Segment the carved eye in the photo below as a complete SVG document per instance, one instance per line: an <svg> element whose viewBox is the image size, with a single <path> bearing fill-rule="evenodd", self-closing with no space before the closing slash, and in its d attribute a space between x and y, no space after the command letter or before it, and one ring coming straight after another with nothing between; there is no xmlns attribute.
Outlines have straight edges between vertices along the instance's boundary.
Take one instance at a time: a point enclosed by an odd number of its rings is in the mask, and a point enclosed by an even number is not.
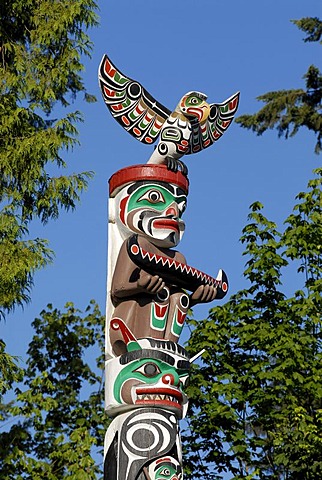
<svg viewBox="0 0 322 480"><path fill-rule="evenodd" d="M191 97L193 98L189 99L190 104L197 104L199 103L199 99L196 97Z"/></svg>
<svg viewBox="0 0 322 480"><path fill-rule="evenodd" d="M157 148L158 148L159 153L162 155L166 155L168 152L168 148L166 144L162 142L160 142Z"/></svg>
<svg viewBox="0 0 322 480"><path fill-rule="evenodd" d="M155 377L156 376L161 372L158 366L155 364L151 362L149 363L147 363L136 369L135 371L140 373L146 377L151 378Z"/></svg>
<svg viewBox="0 0 322 480"><path fill-rule="evenodd" d="M140 198L138 201L146 200L150 203L154 204L159 203L165 203L164 197L160 191L151 189L142 196Z"/></svg>
<svg viewBox="0 0 322 480"><path fill-rule="evenodd" d="M161 475L168 476L171 474L170 470L167 468L163 468L160 472Z"/></svg>

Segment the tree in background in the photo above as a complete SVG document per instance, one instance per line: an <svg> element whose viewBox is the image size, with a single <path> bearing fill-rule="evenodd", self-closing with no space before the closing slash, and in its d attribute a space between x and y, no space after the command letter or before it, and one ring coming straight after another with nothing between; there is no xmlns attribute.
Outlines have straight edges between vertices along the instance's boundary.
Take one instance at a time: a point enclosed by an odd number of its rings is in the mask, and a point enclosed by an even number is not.
<svg viewBox="0 0 322 480"><path fill-rule="evenodd" d="M49 305L33 323L35 333L29 346L27 365L22 383L16 390L16 400L1 405L0 413L2 426L0 437L0 479L5 480L32 479L67 480L88 480L101 478L102 468L102 445L107 425L104 424L102 376L104 361L104 339L103 332L104 318L100 313L96 304L92 301L83 316L72 304L67 304L64 313ZM93 358L93 349L102 353L97 359Z"/></svg>
<svg viewBox="0 0 322 480"><path fill-rule="evenodd" d="M298 195L298 204L287 220L285 231L279 235L274 224L263 216L261 203L254 203L242 237L248 261L245 276L251 286L232 296L226 305L212 309L211 321L206 320L197 326L190 340L191 353L206 347L202 366L194 371L189 392L193 409L186 456L187 478L217 478L213 471L230 471L235 479L315 480L321 477L322 398L321 377L321 224L321 180L322 170L318 170L307 191ZM0 477L6 480L32 479L69 480L96 479L100 473L93 450L103 443L104 432L100 368L101 359L94 368L85 359L93 346L102 343L103 320L95 305L91 305L84 317L70 303L64 312L48 307L34 323L35 333L28 351L29 358L22 385L16 391L17 401L2 405L0 412L4 428L0 436ZM52 199L47 190L52 179L46 175L44 204L37 195L37 180L28 205L18 188L15 195L3 197L7 207L1 213L18 222L20 236L25 234L29 221L36 216L45 221L58 215L59 208L72 208L83 185L73 184L66 194ZM296 264L303 279L303 285L289 299L281 289L282 269ZM68 147L74 143L74 119L66 118L73 128L62 131L59 137L55 122L42 131L43 137L56 132L59 138L69 138L63 146ZM6 390L18 374L16 370L4 383ZM11 358L0 356L1 365L10 366ZM57 156L47 160L63 166ZM54 193L60 192L58 183L53 182ZM37 3L24 1L25 9ZM37 164L43 174L46 163ZM26 293L27 282L20 291ZM22 237L12 235L19 243ZM40 252L40 258L45 258L46 252ZM38 105L31 113L39 112Z"/></svg>
<svg viewBox="0 0 322 480"><path fill-rule="evenodd" d="M260 135L269 129L276 128L279 136L284 136L287 138L296 134L301 127L305 127L314 132L317 140L315 147L315 152L318 153L322 150L322 122L321 118L322 84L322 74L316 66L311 65L304 76L306 89L294 89L269 92L256 98L266 104L266 105L254 115L242 115L235 121L245 128L250 129ZM304 42L321 42L322 32L322 21L317 18L310 17L292 21L307 34Z"/></svg>
<svg viewBox="0 0 322 480"><path fill-rule="evenodd" d="M189 348L192 354L206 348L201 367L195 367L188 390L191 406L190 427L185 440L187 479L221 478L213 472L229 472L233 480L316 480L322 477L322 317L322 168L315 170L315 177L309 182L307 191L299 194L293 212L286 218L284 231L279 233L275 224L264 217L262 204L254 202L241 238L247 259L244 275L250 286L234 294L226 304L212 309L209 318L200 323L191 321L195 328L189 340ZM267 93L260 98L268 104L255 115L243 115L237 120L241 125L260 134L269 128L277 128L278 133L288 135L291 127L293 136L302 125L312 130L317 136L316 153L321 150L321 73L312 65L306 75L307 91L293 90ZM319 41L321 37L322 21L306 18L294 22L309 35L305 41ZM282 275L285 268L293 272L299 282L297 290L289 297L282 287Z"/></svg>
<svg viewBox="0 0 322 480"><path fill-rule="evenodd" d="M70 101L83 91L86 101L93 101L94 97L87 93L81 78L83 67L81 60L82 55L90 55L91 43L84 30L96 24L96 3L92 0L1 0L0 49L0 283L0 317L15 307L28 301L34 272L51 261L52 254L45 239L28 239L28 225L36 217L43 223L58 217L60 209L73 209L90 176L90 172L65 176L53 176L54 167L65 168L66 164L60 152L71 149L77 142L76 123L82 119L79 111L69 112L63 116L54 109L59 106L68 107Z"/></svg>

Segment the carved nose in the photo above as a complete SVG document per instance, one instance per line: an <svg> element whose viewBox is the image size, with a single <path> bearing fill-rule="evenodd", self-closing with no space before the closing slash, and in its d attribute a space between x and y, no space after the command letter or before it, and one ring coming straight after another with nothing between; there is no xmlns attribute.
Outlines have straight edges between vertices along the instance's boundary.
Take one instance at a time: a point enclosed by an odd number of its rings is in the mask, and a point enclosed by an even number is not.
<svg viewBox="0 0 322 480"><path fill-rule="evenodd" d="M170 207L166 210L165 214L168 216L172 215L173 216L178 216L178 212L176 208L172 207Z"/></svg>
<svg viewBox="0 0 322 480"><path fill-rule="evenodd" d="M165 384L170 385L174 385L175 383L175 379L173 374L169 373L162 376L162 382Z"/></svg>

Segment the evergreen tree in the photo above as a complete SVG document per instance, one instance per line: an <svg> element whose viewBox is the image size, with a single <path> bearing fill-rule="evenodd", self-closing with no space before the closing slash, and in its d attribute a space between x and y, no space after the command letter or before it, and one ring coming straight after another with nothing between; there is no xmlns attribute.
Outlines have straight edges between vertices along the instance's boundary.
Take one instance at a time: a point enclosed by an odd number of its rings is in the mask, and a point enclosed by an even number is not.
<svg viewBox="0 0 322 480"><path fill-rule="evenodd" d="M276 128L278 135L287 138L296 134L301 127L305 127L316 134L316 139L315 152L318 153L322 150L322 112L321 108L322 96L322 74L316 66L311 65L304 76L305 82L305 89L298 89L284 90L269 92L256 98L260 101L263 101L266 105L254 115L242 115L235 121L245 128L250 129L260 135L269 129ZM321 42L322 32L322 21L317 18L310 17L292 21L307 34L304 40L306 42Z"/></svg>
<svg viewBox="0 0 322 480"><path fill-rule="evenodd" d="M84 30L96 24L96 3L92 0L2 0L0 8L1 15L0 36L0 238L0 317L15 307L28 301L34 272L51 261L52 254L45 239L28 239L28 228L30 221L37 217L43 223L58 217L60 209L73 209L91 174L87 172L65 176L52 174L54 167L62 168L67 166L61 154L77 144L77 134L76 123L81 120L81 112L68 110L66 116L59 116L56 106L67 107L79 92L83 92L87 101L94 101L93 97L87 93L81 77L82 66L81 55L90 55L91 43Z"/></svg>

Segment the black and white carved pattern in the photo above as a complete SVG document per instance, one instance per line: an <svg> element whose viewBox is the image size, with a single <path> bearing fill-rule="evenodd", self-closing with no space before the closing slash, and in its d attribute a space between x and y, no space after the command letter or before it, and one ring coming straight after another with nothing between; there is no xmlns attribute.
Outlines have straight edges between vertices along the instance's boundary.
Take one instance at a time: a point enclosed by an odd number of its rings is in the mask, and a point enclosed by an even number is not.
<svg viewBox="0 0 322 480"><path fill-rule="evenodd" d="M112 115L124 129L128 131L133 137L146 144L152 144L159 135L162 125L172 112L152 97L140 83L124 75L112 62L105 54L102 60L99 69L99 81L102 94L106 105Z"/></svg>
<svg viewBox="0 0 322 480"><path fill-rule="evenodd" d="M206 122L201 125L197 121L191 122L192 132L189 144L189 149L185 154L191 154L196 153L210 146L220 138L225 132L232 122L238 107L239 101L239 91L223 102L210 104L210 114Z"/></svg>
<svg viewBox="0 0 322 480"><path fill-rule="evenodd" d="M131 413L124 421L119 435L119 465L118 480L123 480L136 479L143 468L145 466L153 460L170 452L173 447L178 440L178 425L175 416L170 412L160 409L149 408L137 410Z"/></svg>
<svg viewBox="0 0 322 480"><path fill-rule="evenodd" d="M119 70L105 54L99 68L99 82L103 98L110 112L120 125L136 139L146 144L153 144L161 132L161 138L158 147L160 157L173 156L178 159L183 155L196 153L210 146L222 136L232 122L239 103L239 91L221 103L209 103L210 111L209 117L202 123L190 117L182 120L182 115L178 118L177 109L173 112L156 100L139 82L128 77ZM149 163L161 163L153 161ZM153 152L155 157L157 152Z"/></svg>

